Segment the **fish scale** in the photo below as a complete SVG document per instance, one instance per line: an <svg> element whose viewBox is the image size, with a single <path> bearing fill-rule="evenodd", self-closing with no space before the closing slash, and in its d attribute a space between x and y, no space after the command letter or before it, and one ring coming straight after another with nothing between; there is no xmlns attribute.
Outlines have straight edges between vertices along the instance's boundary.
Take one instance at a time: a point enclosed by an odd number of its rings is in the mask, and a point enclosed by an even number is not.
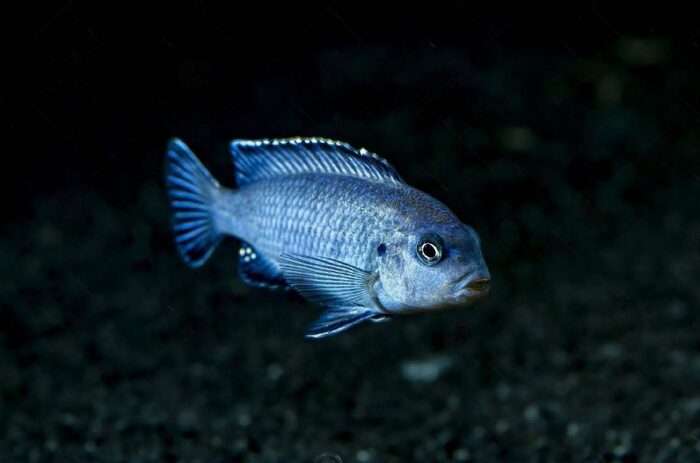
<svg viewBox="0 0 700 463"><path fill-rule="evenodd" d="M297 175L259 181L245 188L234 191L225 191L219 212L222 231L254 244L260 252L273 258L285 253L323 255L357 265L367 265L373 248L367 245L377 240L382 221L384 227L393 225L392 216L397 216L398 211L392 211L392 204L381 204L381 189L392 189L397 187L347 176L317 175ZM378 201L369 208L363 205L367 200L367 191L373 191ZM265 196L265 201L255 202L261 196Z"/></svg>

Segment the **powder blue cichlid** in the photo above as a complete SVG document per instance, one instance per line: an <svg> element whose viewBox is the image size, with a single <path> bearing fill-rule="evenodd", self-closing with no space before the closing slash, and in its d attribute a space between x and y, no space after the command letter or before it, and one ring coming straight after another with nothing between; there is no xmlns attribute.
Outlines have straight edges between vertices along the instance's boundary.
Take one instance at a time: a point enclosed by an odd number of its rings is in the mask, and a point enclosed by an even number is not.
<svg viewBox="0 0 700 463"><path fill-rule="evenodd" d="M180 139L172 139L167 147L166 183L171 204L176 246L184 261L192 267L201 267L225 235L240 238L239 267L241 278L248 284L265 287L294 289L308 299L328 308L309 328L306 337L317 338L333 335L365 321L383 321L394 315L430 311L465 305L485 295L489 289L490 275L483 258L477 233L458 219L445 205L430 196L407 185L387 161L363 149L357 150L345 143L316 138L235 140L230 143L238 188L234 190L221 187L185 144Z"/></svg>

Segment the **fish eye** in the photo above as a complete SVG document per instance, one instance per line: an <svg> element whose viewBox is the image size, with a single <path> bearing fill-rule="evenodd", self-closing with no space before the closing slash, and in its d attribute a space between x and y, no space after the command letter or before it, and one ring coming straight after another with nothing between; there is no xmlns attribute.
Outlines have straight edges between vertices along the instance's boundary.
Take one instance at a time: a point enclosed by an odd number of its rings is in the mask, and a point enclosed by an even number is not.
<svg viewBox="0 0 700 463"><path fill-rule="evenodd" d="M432 266L436 264L441 260L443 253L443 247L439 237L433 236L429 236L420 240L417 246L417 253L420 259L424 264Z"/></svg>
<svg viewBox="0 0 700 463"><path fill-rule="evenodd" d="M381 243L377 248L377 252L378 256L382 257L383 256L386 254L386 245L383 243Z"/></svg>

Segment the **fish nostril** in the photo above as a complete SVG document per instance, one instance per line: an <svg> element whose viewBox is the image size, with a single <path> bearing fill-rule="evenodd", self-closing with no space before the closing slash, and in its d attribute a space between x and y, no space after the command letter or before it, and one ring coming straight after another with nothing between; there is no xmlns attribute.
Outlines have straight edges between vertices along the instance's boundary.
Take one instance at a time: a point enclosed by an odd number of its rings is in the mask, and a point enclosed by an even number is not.
<svg viewBox="0 0 700 463"><path fill-rule="evenodd" d="M490 280L485 278L481 278L472 282L468 285L468 288L474 291L481 292L489 288L490 284Z"/></svg>

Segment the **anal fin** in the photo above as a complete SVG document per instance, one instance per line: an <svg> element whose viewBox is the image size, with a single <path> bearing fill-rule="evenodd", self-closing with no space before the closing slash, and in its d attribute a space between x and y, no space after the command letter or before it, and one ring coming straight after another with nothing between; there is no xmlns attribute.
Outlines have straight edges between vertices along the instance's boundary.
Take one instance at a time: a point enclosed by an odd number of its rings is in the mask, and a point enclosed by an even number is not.
<svg viewBox="0 0 700 463"><path fill-rule="evenodd" d="M289 287L288 283L274 262L267 257L256 250L253 246L246 242L242 242L239 251L239 273L244 282L253 286L275 289L281 288L285 289Z"/></svg>

